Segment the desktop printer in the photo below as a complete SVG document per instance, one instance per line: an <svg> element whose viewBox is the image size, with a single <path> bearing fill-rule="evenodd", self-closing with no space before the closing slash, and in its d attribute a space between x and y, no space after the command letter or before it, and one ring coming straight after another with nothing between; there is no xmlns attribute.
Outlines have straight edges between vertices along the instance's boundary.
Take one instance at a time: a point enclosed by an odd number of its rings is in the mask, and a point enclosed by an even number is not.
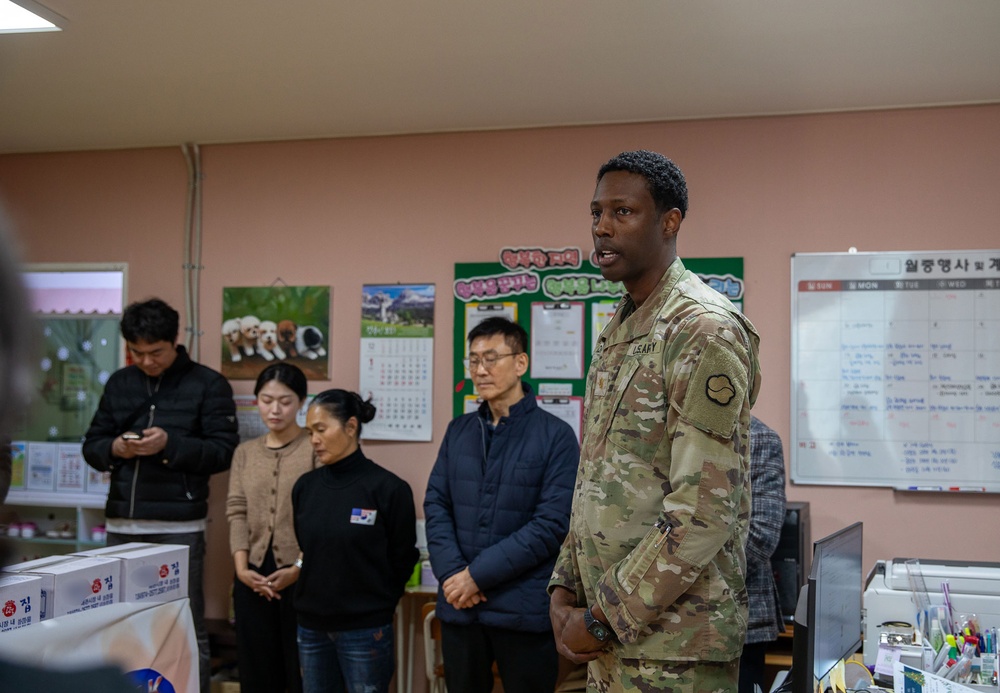
<svg viewBox="0 0 1000 693"><path fill-rule="evenodd" d="M1000 563L950 561L919 558L919 573L913 564L909 572L907 562L915 559L897 558L888 561L878 561L867 577L863 598L864 641L863 646L864 663L872 666L875 662L882 634L893 629L890 624L901 622L912 624L914 632L923 625L924 616L917 617L917 603L913 596L913 584L926 590L928 604L933 605L945 605L942 583L947 581L952 613L952 625L964 615L976 614L980 629L1000 627Z"/></svg>

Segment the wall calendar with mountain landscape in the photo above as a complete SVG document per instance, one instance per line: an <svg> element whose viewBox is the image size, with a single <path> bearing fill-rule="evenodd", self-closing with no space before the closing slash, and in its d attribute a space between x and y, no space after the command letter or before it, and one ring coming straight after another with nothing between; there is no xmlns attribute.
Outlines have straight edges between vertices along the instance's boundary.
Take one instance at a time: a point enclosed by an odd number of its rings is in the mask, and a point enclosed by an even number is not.
<svg viewBox="0 0 1000 693"><path fill-rule="evenodd" d="M362 286L361 342L359 377L359 391L362 396L371 399L376 408L376 417L363 428L362 438L381 440L430 441L432 432L432 400L435 286L431 284L382 284Z"/></svg>

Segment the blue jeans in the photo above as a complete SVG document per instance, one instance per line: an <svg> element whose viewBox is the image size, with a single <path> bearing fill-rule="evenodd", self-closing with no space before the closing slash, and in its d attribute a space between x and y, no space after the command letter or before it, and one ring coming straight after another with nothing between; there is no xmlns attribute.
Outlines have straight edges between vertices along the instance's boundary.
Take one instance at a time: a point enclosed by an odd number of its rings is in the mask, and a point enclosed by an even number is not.
<svg viewBox="0 0 1000 693"><path fill-rule="evenodd" d="M330 632L312 630L299 626L297 637L304 693L387 693L395 667L393 627L391 623L380 627Z"/></svg>

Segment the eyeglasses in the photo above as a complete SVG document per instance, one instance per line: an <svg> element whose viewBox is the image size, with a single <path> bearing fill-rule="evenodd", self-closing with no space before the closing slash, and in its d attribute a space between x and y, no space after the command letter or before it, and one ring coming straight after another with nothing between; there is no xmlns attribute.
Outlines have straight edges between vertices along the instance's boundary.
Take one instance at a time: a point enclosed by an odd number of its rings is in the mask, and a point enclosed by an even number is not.
<svg viewBox="0 0 1000 693"><path fill-rule="evenodd" d="M485 367L488 371L495 367L499 360L511 356L515 356L524 352L515 352L502 355L492 351L488 351L480 356L474 355L469 358L464 359L464 363L470 373L478 370L480 366Z"/></svg>

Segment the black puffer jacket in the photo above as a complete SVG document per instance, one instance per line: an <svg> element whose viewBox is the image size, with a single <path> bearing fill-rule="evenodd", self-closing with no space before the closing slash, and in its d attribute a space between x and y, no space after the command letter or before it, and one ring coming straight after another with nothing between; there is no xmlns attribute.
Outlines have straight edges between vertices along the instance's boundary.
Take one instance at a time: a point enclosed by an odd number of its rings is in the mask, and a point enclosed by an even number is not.
<svg viewBox="0 0 1000 693"><path fill-rule="evenodd" d="M106 517L175 521L187 521L205 518L207 514L210 475L229 469L234 450L239 441L232 388L222 374L192 361L183 346L178 346L176 359L160 378L150 378L134 365L123 368L110 377L85 439L82 452L88 464L99 471L112 471L111 484L106 507ZM127 429L139 431L149 426L149 397L156 390L154 426L163 428L168 436L167 446L160 454L132 459L118 458L111 453L113 440ZM140 415L129 426L127 419L141 406Z"/></svg>

